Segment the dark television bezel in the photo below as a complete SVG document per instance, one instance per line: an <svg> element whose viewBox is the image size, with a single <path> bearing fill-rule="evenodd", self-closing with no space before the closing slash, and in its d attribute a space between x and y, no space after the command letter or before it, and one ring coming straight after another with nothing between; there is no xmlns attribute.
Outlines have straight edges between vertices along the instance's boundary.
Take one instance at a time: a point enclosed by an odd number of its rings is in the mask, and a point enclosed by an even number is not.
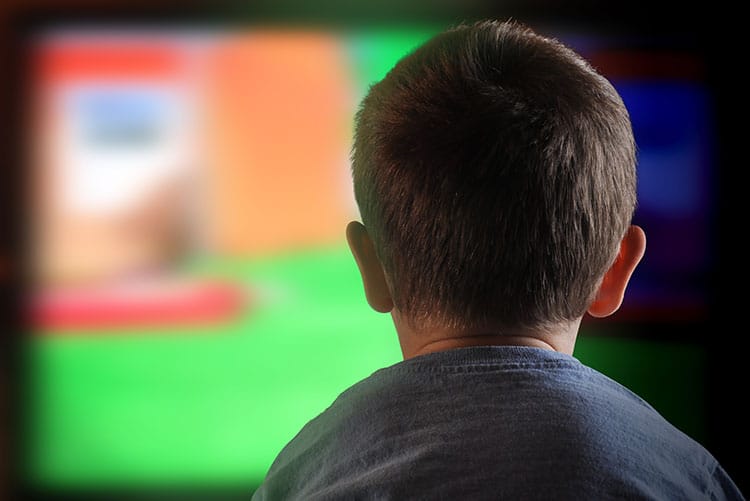
<svg viewBox="0 0 750 501"><path fill-rule="evenodd" d="M705 320L680 322L671 321L632 325L650 339L698 343L706 349L709 370L707 382L709 436L707 446L746 492L750 484L742 474L749 433L735 406L739 393L725 399L726 390L747 379L738 345L742 336L740 295L727 293L724 284L745 283L735 221L746 211L738 202L743 170L735 167L743 141L735 124L743 118L733 96L741 96L728 48L734 40L726 22L729 14L718 9L690 9L680 2L665 2L658 10L651 2L637 1L617 6L597 1L512 0L499 7L494 2L478 0L467 5L461 2L416 2L411 6L395 1L358 7L342 0L324 2L325 8L316 10L301 0L240 2L113 0L108 2L36 0L26 1L8 1L0 9L1 52L8 77L2 80L3 127L0 141L5 167L0 173L0 326L5 334L0 385L3 400L0 487L21 499L42 494L44 499L98 497L103 492L35 491L23 477L24 389L23 339L27 330L23 306L27 267L25 215L24 109L29 61L26 42L31 34L51 26L75 24L105 26L133 23L158 26L205 25L225 26L264 23L334 26L428 22L450 25L487 17L512 18L538 26L563 24L573 29L584 25L600 34L636 35L643 47L676 47L691 51L702 58L706 66L706 82L712 92L716 112L718 161L715 239L716 261L711 273L709 309ZM728 36L721 39L708 35L699 28L714 23L727 28ZM244 489L232 487L211 491L213 500L247 493ZM201 498L208 492L173 490L177 499ZM111 499L131 496L134 492L107 492Z"/></svg>

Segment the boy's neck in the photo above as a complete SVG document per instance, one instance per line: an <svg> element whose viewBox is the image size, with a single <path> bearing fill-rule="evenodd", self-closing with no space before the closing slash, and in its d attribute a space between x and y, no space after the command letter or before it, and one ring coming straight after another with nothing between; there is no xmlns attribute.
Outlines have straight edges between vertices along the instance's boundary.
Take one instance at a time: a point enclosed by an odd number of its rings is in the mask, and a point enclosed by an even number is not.
<svg viewBox="0 0 750 501"><path fill-rule="evenodd" d="M567 323L559 324L551 328L537 329L520 329L510 332L506 330L501 332L493 329L471 330L457 330L437 327L416 330L399 316L398 312L394 309L392 316L398 335L404 359L412 358L420 355L459 348L474 346L523 346L534 347L556 351L572 355L580 323L580 319Z"/></svg>

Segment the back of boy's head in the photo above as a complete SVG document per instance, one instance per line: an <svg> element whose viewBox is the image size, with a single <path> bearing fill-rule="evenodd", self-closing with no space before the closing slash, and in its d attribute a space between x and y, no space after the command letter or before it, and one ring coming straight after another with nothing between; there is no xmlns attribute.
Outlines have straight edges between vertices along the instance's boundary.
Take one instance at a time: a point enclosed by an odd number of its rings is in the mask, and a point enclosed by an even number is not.
<svg viewBox="0 0 750 501"><path fill-rule="evenodd" d="M401 60L382 81L371 87L358 112L352 161L355 194L362 218L389 279L394 306L417 326L439 325L455 328L537 328L583 316L603 276L617 255L619 244L630 223L636 200L635 149L628 113L614 88L573 51L516 23L487 21L443 32Z"/></svg>

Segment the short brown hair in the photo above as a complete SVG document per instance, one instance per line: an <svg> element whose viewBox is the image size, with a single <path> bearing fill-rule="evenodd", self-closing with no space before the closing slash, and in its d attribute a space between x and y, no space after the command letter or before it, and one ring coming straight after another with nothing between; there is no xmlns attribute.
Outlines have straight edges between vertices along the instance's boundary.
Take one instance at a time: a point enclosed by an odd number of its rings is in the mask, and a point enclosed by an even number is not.
<svg viewBox="0 0 750 501"><path fill-rule="evenodd" d="M458 327L536 327L583 316L603 275L617 254L620 241L630 224L636 201L635 147L628 112L614 87L577 54L557 41L540 35L519 23L485 21L442 32L399 61L383 80L371 87L357 114L352 163L355 196L364 222L392 284L394 304L411 319Z"/></svg>

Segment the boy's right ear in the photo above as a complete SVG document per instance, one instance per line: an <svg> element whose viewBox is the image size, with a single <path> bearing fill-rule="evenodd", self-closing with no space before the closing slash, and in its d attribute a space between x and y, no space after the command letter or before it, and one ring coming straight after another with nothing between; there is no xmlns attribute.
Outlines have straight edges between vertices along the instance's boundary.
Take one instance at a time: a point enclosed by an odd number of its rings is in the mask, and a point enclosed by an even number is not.
<svg viewBox="0 0 750 501"><path fill-rule="evenodd" d="M592 317L605 317L612 314L619 309L622 303L625 291L633 272L644 255L646 244L646 237L643 229L632 224L621 241L618 255L609 269L605 274L593 302L589 305L588 312Z"/></svg>
<svg viewBox="0 0 750 501"><path fill-rule="evenodd" d="M346 230L347 242L358 266L362 279L367 301L374 310L383 313L389 313L394 307L391 293L387 283L382 265L375 251L374 244L365 227L359 222L353 221L348 224Z"/></svg>

